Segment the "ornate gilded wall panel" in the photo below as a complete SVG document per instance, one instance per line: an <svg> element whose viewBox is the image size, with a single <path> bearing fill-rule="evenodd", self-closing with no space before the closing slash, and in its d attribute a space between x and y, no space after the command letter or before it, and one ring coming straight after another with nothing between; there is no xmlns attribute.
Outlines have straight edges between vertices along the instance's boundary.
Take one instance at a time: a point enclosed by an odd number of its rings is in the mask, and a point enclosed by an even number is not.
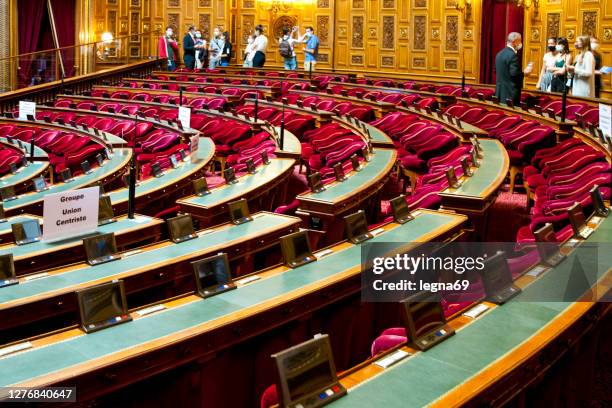
<svg viewBox="0 0 612 408"><path fill-rule="evenodd" d="M363 25L364 21L364 16L352 16L352 40L351 44L353 48L364 48L364 35L363 31L364 29Z"/></svg>
<svg viewBox="0 0 612 408"><path fill-rule="evenodd" d="M454 52L459 51L459 41L458 37L459 23L459 17L455 15L451 15L446 17L446 41L445 45L446 51L452 51Z"/></svg>
<svg viewBox="0 0 612 408"><path fill-rule="evenodd" d="M560 36L560 13L548 13L547 16L547 26L546 24L547 29L546 34L547 38L555 37L556 38Z"/></svg>
<svg viewBox="0 0 612 408"><path fill-rule="evenodd" d="M426 37L427 21L427 17L423 15L414 16L414 35L413 50L426 50Z"/></svg>
<svg viewBox="0 0 612 408"><path fill-rule="evenodd" d="M383 16L383 24L382 47L384 49L395 49L395 16Z"/></svg>

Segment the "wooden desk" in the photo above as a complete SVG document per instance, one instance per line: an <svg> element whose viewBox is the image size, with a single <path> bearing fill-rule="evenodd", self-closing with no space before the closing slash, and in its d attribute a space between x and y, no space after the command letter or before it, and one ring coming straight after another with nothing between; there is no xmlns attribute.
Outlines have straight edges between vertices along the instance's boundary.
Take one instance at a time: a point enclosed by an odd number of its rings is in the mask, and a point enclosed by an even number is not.
<svg viewBox="0 0 612 408"><path fill-rule="evenodd" d="M350 299L359 301L361 282L360 247L343 243L333 248L333 252L315 262L290 270L285 267L278 267L259 274L260 280L208 299L201 299L193 296L166 303L169 310L140 318L128 323L87 335L75 330L35 340L33 349L7 356L0 360L0 385L35 386L69 384L78 388L78 401L86 401L179 366L184 367L184 372L206 380L201 382L189 394L190 401L201 397L201 403L210 406L249 406L253 404L252 398L257 395L254 376L266 385L274 380L267 367L270 360L267 351L287 342L287 329L302 331L303 325L313 325L318 318L331 319L330 308L339 308ZM388 224L385 232L375 237L373 241L397 243L399 249L409 242L450 239L460 230L465 216L423 210L415 213L416 219L404 225ZM174 386L184 389L194 383L182 381L159 382L155 398L172 395L174 401L183 392ZM145 399L150 397L150 388L144 387L140 393ZM338 327L338 336L347 335L345 327ZM219 372L231 362L231 371ZM316 312L324 305L327 313ZM239 358L229 361L235 352ZM308 330L298 337L309 336ZM230 375L236 382L226 381Z"/></svg>
<svg viewBox="0 0 612 408"><path fill-rule="evenodd" d="M481 241L485 239L488 226L488 210L497 197L499 188L507 175L509 167L509 158L504 146L496 139L479 139L483 152L483 157L480 161L480 167L476 168L472 167L474 175L470 177L464 176L460 179L461 185L458 189L447 188L440 193L442 209L455 211L468 216L475 230L474 240Z"/></svg>
<svg viewBox="0 0 612 408"><path fill-rule="evenodd" d="M20 195L14 200L4 202L4 208L6 213L12 215L30 213L40 215L43 210L43 197L47 194L55 193L77 189L97 184L98 183L105 184L117 178L123 173L131 158L132 154L132 149L116 148L110 155L110 159L105 161L102 167L97 166L92 169L91 173L87 174L81 174L74 177L73 180L67 183L55 183L50 185L48 190L40 192L30 192ZM118 210L117 213L122 213Z"/></svg>
<svg viewBox="0 0 612 408"><path fill-rule="evenodd" d="M74 324L78 321L76 290L117 279L124 279L129 307L137 307L147 303L159 301L195 290L191 262L224 251L232 261L239 259L241 264L246 263L245 259L262 250L278 245L279 237L295 231L300 223L299 218L263 212L255 215L253 221L241 225L225 224L219 225L191 240L178 244L166 240L143 248L141 252L112 262L92 266L82 263L46 271L48 276L28 281L20 277L20 284L0 289L0 313L5 317L0 322L0 334L8 337L23 328L36 329L43 327L55 329ZM232 271L238 275L242 269L237 268ZM5 337L0 342L7 343Z"/></svg>
<svg viewBox="0 0 612 408"><path fill-rule="evenodd" d="M0 245L0 255L12 253L15 264L15 269L17 276L25 275L39 271L86 260L84 249L82 243L83 236L50 243L40 241L20 246L13 244ZM119 251L124 251L137 244L143 244L156 241L161 237L163 221L153 218L136 214L134 219L130 220L126 215L117 217L117 221L98 227L96 233L114 233Z"/></svg>
<svg viewBox="0 0 612 408"><path fill-rule="evenodd" d="M374 101L368 99L337 95L317 92L289 90L287 94L298 94L303 97L312 96L316 96L322 99L330 99L345 102L350 102L357 105L365 105L373 107L378 119L391 111L395 110L395 105L391 103Z"/></svg>
<svg viewBox="0 0 612 408"><path fill-rule="evenodd" d="M205 168L211 161L215 152L215 146L210 138L200 137L198 150L194 153L189 155L189 161L180 163L179 167L166 169L160 178L151 177L139 182L136 188L136 210L144 214L153 215L166 208L174 206L175 199L192 191L192 181L202 176ZM128 206L129 190L126 186L118 189L108 192L115 214L127 213Z"/></svg>
<svg viewBox="0 0 612 408"><path fill-rule="evenodd" d="M212 189L210 194L199 197L194 195L190 195L176 201L183 212L191 213L193 217L199 220L203 226L212 225L221 221L229 220L228 203L243 198L247 199L250 211L265 210L272 210L276 203L283 203L286 186L285 182L292 173L296 162L293 158L271 158L270 164L259 166L256 174L247 174L238 178L238 182L230 185L224 184Z"/></svg>
<svg viewBox="0 0 612 408"><path fill-rule="evenodd" d="M34 146L34 162L30 161L30 143L24 143L24 150L21 151L28 160L28 166L26 167L20 165L16 174L8 173L1 177L0 178L0 188L11 186L13 186L17 195L29 189L33 188L31 180L36 177L46 172L49 166L48 156L46 152L37 146ZM0 136L0 145L4 145L11 148L20 150L18 145L14 145L8 142L6 138Z"/></svg>
<svg viewBox="0 0 612 408"><path fill-rule="evenodd" d="M351 171L344 182L335 182L325 185L325 190L319 193L308 192L296 196L300 203L297 214L301 217L307 225L311 225L314 217L321 220L322 228L326 233L324 239L325 245L337 242L343 238L344 224L342 217L360 209L366 209L366 213L372 218L376 216L379 206L379 201L376 197L386 182L397 158L397 151L390 149L375 149L374 153L370 162L365 162L362 171Z"/></svg>
<svg viewBox="0 0 612 408"><path fill-rule="evenodd" d="M523 399L531 384L540 381L549 369L569 354L578 354L579 342L590 334L597 336L604 333L596 330L611 311L610 303L595 303L591 301L571 301L565 297L566 284L571 278L574 263L569 259L535 279L524 275L516 283L524 292L502 306L494 307L474 320L461 316L458 321L451 321L451 325L460 330L452 337L426 352L419 352L407 347L403 349L414 355L385 370L368 363L356 371L349 371L340 381L349 389L348 395L329 406L358 408L376 406L394 407L419 406L447 407L456 406L500 406L517 399L528 405L542 400ZM596 285L599 297L610 292L612 253L598 251L598 258L584 268L594 267L599 281ZM609 243L612 238L612 219L606 219L588 240ZM562 377L567 378L568 364L560 368Z"/></svg>

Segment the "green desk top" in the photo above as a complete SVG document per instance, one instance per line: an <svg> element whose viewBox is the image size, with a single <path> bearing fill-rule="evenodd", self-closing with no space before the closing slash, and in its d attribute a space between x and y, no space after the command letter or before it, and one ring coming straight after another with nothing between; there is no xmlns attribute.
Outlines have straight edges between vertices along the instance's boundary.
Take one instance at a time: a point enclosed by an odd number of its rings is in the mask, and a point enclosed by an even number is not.
<svg viewBox="0 0 612 408"><path fill-rule="evenodd" d="M393 140L385 133L376 127L369 124L365 122L362 122L369 130L372 143L375 144L393 145Z"/></svg>
<svg viewBox="0 0 612 408"><path fill-rule="evenodd" d="M49 167L49 161L35 161L34 163L30 162L28 167L20 166L16 174L9 173L1 177L0 178L0 188L13 185L16 185L33 178L37 176ZM48 157L44 150L34 145L34 157ZM26 149L25 154L28 158L30 154L30 144L25 144ZM9 144L6 139L2 137L0 141Z"/></svg>
<svg viewBox="0 0 612 408"><path fill-rule="evenodd" d="M84 236L79 236L60 241L52 242L48 242L40 241L25 245L18 245L12 244L0 246L0 256L11 253L13 254L15 260L27 258L33 255L39 255L54 252L81 245ZM116 235L120 235L136 229L142 229L162 222L163 221L150 217L136 214L134 219L130 219L125 216L118 218L116 222L111 223L98 227L96 233L88 234L90 236L98 233L103 234L112 232Z"/></svg>
<svg viewBox="0 0 612 408"><path fill-rule="evenodd" d="M38 219L42 225L42 217L27 214L17 215L18 216L7 217L5 222L0 223L0 235L12 234L12 230L11 225L23 222L34 219Z"/></svg>
<svg viewBox="0 0 612 408"><path fill-rule="evenodd" d="M231 244L240 241L245 241L259 237L267 230L281 229L296 222L296 218L287 216L269 213L261 213L262 215L254 218L252 222L220 229L179 244L168 244L108 263L92 266L83 263L80 267L64 272L6 287L0 290L0 310L6 307L6 302L27 302L30 297L46 296L73 291L75 286L98 280L110 280L119 278L119 275L131 275L165 265L178 262L184 259L192 259L201 254L207 254L211 252L211 248L217 246L220 251Z"/></svg>
<svg viewBox="0 0 612 408"><path fill-rule="evenodd" d="M347 179L343 182L335 182L325 185L325 191L317 193L308 192L297 196L298 200L304 200L334 204L351 197L359 190L379 180L387 175L395 162L397 153L394 149L374 149L374 154L370 162L365 162L362 171L352 171L347 174Z"/></svg>
<svg viewBox="0 0 612 408"><path fill-rule="evenodd" d="M467 196L479 198L485 198L493 192L495 192L507 174L509 166L509 159L506 151L502 144L498 141L493 139L479 139L483 150L483 157L480 161L480 167L473 169L475 174L471 177L463 177L461 186L456 189L448 188L441 193L445 195L460 196Z"/></svg>
<svg viewBox="0 0 612 408"><path fill-rule="evenodd" d="M332 253L315 262L255 282L237 289L206 299L199 300L101 331L0 358L0 386L17 384L99 358L168 336L175 335L202 324L242 311L290 292L300 290L305 286L332 277L336 274L352 268L359 269L361 258L360 246L351 246L343 250ZM423 240L425 234L433 232L438 228L446 229L456 224L459 217L449 214L421 211L413 221L376 236L373 240L381 242L398 242L399 246L406 242L417 242ZM257 220L243 225L253 230L261 228ZM268 225L273 222L272 215L258 219L264 224ZM189 243L171 246L179 249L184 245L191 246ZM121 261L117 261L106 265L108 267ZM240 230L235 236L244 235Z"/></svg>
<svg viewBox="0 0 612 408"><path fill-rule="evenodd" d="M4 211L15 210L26 205L30 205L43 200L43 197L47 194L63 192L78 189L93 184L107 176L117 172L128 164L131 157L131 149L126 149L116 148L109 158L102 167L95 166L90 174L82 174L75 177L71 182L67 183L58 182L50 185L48 190L40 192L32 192L21 195L15 200L4 202Z"/></svg>
<svg viewBox="0 0 612 408"><path fill-rule="evenodd" d="M194 195L178 200L177 203L182 205L199 207L204 208L211 208L236 199L239 199L254 190L269 183L284 173L295 164L295 159L284 159L274 158L270 160L270 164L258 167L256 174L247 174L238 178L238 182L230 185L224 184L211 190L211 194L199 197Z"/></svg>
<svg viewBox="0 0 612 408"><path fill-rule="evenodd" d="M282 151L287 152L298 154L301 154L301 144L299 140L293 133L288 131L285 128L284 139L284 143ZM276 130L279 136L278 148L280 151L280 127L276 127Z"/></svg>
<svg viewBox="0 0 612 408"><path fill-rule="evenodd" d="M181 162L179 167L175 169L171 168L165 170L163 176L158 178L152 177L140 182L136 189L136 198L145 196L179 181L184 178L198 171L208 164L214 155L215 149L213 141L209 138L200 137L198 148L195 154L195 158L186 162ZM129 192L128 188L122 188L108 193L113 205L128 201Z"/></svg>
<svg viewBox="0 0 612 408"><path fill-rule="evenodd" d="M457 332L454 336L425 352L420 352L382 372L378 375L350 390L347 396L332 404L334 407L367 408L374 406L394 407L403 408L429 405L513 350L534 335L570 306L572 302L550 302L527 300L542 296L550 298L554 296L560 299L570 275L572 263L568 258L554 269L549 271L522 291L524 292L504 305L491 310ZM591 268L596 269L599 278L609 270L612 264L612 251L599 250L597 260L592 259L592 265L583 265L584 269ZM612 219L607 219L590 238L588 242L610 242L612 238Z"/></svg>

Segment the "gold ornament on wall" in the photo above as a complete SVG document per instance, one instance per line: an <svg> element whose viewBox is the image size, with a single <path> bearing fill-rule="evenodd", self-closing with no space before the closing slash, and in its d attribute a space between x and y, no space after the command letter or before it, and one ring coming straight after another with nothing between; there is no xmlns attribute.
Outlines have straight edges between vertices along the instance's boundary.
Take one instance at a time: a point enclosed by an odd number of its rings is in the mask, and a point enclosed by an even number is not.
<svg viewBox="0 0 612 408"><path fill-rule="evenodd" d="M470 29L465 29L464 32L464 40L466 40L471 41L473 38L473 31Z"/></svg>
<svg viewBox="0 0 612 408"><path fill-rule="evenodd" d="M431 33L432 40L439 40L440 36L440 29L438 28L432 28L432 35Z"/></svg>
<svg viewBox="0 0 612 408"><path fill-rule="evenodd" d="M573 29L567 29L566 34L566 38L569 40L573 40L575 37L575 30Z"/></svg>
<svg viewBox="0 0 612 408"><path fill-rule="evenodd" d="M532 28L531 33L531 40L534 41L539 41L540 39L540 30L537 28Z"/></svg>
<svg viewBox="0 0 612 408"><path fill-rule="evenodd" d="M603 37L604 41L611 41L612 39L612 28L604 28L603 33Z"/></svg>

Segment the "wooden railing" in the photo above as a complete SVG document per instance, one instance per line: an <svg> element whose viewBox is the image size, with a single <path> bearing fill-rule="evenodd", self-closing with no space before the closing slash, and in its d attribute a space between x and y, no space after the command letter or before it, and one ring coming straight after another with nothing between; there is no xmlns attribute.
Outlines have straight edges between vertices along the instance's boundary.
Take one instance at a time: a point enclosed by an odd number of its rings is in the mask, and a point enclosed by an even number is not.
<svg viewBox="0 0 612 408"><path fill-rule="evenodd" d="M139 78L143 78L149 75L152 71L157 70L165 66L165 59L151 59L104 70L85 75L68 78L62 81L60 80L21 89L5 93L0 95L0 113L13 110L18 107L19 101L26 100L42 104L53 101L58 94L80 94L86 91L91 90L93 86L100 85L112 85L119 84L125 77Z"/></svg>

